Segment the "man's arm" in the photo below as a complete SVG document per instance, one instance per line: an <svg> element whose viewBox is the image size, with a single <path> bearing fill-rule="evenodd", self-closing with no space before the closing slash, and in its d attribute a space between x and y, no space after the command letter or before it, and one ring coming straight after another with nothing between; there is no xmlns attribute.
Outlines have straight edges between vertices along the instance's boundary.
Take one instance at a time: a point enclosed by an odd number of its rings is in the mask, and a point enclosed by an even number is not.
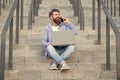
<svg viewBox="0 0 120 80"><path fill-rule="evenodd" d="M45 47L47 47L48 43L49 45L48 41L48 37L47 32L48 32L46 28L45 28L42 35L42 45Z"/></svg>
<svg viewBox="0 0 120 80"><path fill-rule="evenodd" d="M68 18L64 18L64 24L65 22L66 26L70 28L70 30L73 30L77 36L78 32L78 31L73 24L71 24Z"/></svg>

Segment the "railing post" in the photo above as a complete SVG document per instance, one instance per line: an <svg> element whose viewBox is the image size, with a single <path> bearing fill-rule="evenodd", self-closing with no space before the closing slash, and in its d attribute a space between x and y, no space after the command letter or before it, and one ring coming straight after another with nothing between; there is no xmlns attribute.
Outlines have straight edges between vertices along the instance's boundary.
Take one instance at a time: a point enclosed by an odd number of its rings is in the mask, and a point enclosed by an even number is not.
<svg viewBox="0 0 120 80"><path fill-rule="evenodd" d="M71 5L72 3L73 5L73 0L69 0Z"/></svg>
<svg viewBox="0 0 120 80"><path fill-rule="evenodd" d="M3 8L5 8L5 0L3 0Z"/></svg>
<svg viewBox="0 0 120 80"><path fill-rule="evenodd" d="M23 4L24 4L23 0L21 0L21 21L20 26L21 24L21 29L23 29Z"/></svg>
<svg viewBox="0 0 120 80"><path fill-rule="evenodd" d="M77 0L78 7L77 11L78 9L78 21L80 24L80 30L84 30L84 12L83 12L81 0Z"/></svg>
<svg viewBox="0 0 120 80"><path fill-rule="evenodd" d="M116 65L117 63L116 67L117 75L117 80L120 80L120 31L116 36Z"/></svg>
<svg viewBox="0 0 120 80"><path fill-rule="evenodd" d="M106 70L110 70L110 26L108 18L106 16Z"/></svg>
<svg viewBox="0 0 120 80"><path fill-rule="evenodd" d="M99 0L98 1L98 40L97 44L101 44L101 5Z"/></svg>
<svg viewBox="0 0 120 80"><path fill-rule="evenodd" d="M36 14L35 8L35 4L36 6L35 1L35 0L34 1L34 2L32 6L31 19L31 30L32 28L32 24L34 21L34 16L36 15L35 12Z"/></svg>
<svg viewBox="0 0 120 80"><path fill-rule="evenodd" d="M81 15L80 8L79 0L76 0L76 14L78 17L78 22L80 25L80 29L81 27L81 21L82 19L80 13Z"/></svg>
<svg viewBox="0 0 120 80"><path fill-rule="evenodd" d="M116 16L116 0L112 0L114 1L114 16Z"/></svg>
<svg viewBox="0 0 120 80"><path fill-rule="evenodd" d="M1 35L1 47L0 60L0 80L4 80L4 76L5 64L5 50L6 38L6 34L3 32Z"/></svg>
<svg viewBox="0 0 120 80"><path fill-rule="evenodd" d="M33 0L33 15L35 15L35 10L36 12L35 7L35 0Z"/></svg>
<svg viewBox="0 0 120 80"><path fill-rule="evenodd" d="M78 16L78 4L76 0L74 0L74 5L73 3L74 7L74 16Z"/></svg>
<svg viewBox="0 0 120 80"><path fill-rule="evenodd" d="M83 9L81 0L80 1L81 8L82 14L82 28L80 29L84 30L84 26L85 22L83 21L85 21L84 14L84 9Z"/></svg>
<svg viewBox="0 0 120 80"><path fill-rule="evenodd" d="M74 11L75 14L75 0L72 0L73 3L72 4L73 6L72 7Z"/></svg>
<svg viewBox="0 0 120 80"><path fill-rule="evenodd" d="M30 11L29 15L30 15L28 18L28 28L29 30L32 29L32 23L33 15L34 15L33 11L34 10Z"/></svg>
<svg viewBox="0 0 120 80"><path fill-rule="evenodd" d="M107 7L109 10L109 0L107 0Z"/></svg>
<svg viewBox="0 0 120 80"><path fill-rule="evenodd" d="M35 16L39 15L37 13L37 0L34 0L33 9L34 13L34 17Z"/></svg>
<svg viewBox="0 0 120 80"><path fill-rule="evenodd" d="M16 44L19 44L19 0L18 0L16 12Z"/></svg>
<svg viewBox="0 0 120 80"><path fill-rule="evenodd" d="M39 4L39 0L37 0L37 4L36 2L37 6L37 8L36 6L37 10L36 16L38 16Z"/></svg>
<svg viewBox="0 0 120 80"><path fill-rule="evenodd" d="M92 29L95 30L95 0L92 0Z"/></svg>
<svg viewBox="0 0 120 80"><path fill-rule="evenodd" d="M40 0L40 5L42 2L42 0Z"/></svg>
<svg viewBox="0 0 120 80"><path fill-rule="evenodd" d="M33 11L32 10L31 17L31 26L32 24L33 23L35 22L34 17Z"/></svg>
<svg viewBox="0 0 120 80"><path fill-rule="evenodd" d="M0 17L1 15L1 0L0 1Z"/></svg>
<svg viewBox="0 0 120 80"><path fill-rule="evenodd" d="M112 10L113 12L112 5L112 0L110 0L110 5L111 17L112 15Z"/></svg>
<svg viewBox="0 0 120 80"><path fill-rule="evenodd" d="M120 15L120 0L119 1L119 17Z"/></svg>
<svg viewBox="0 0 120 80"><path fill-rule="evenodd" d="M13 53L12 55L13 51L12 52L13 48L13 17L10 24L9 35L9 62L8 69L11 70L12 70L12 59Z"/></svg>

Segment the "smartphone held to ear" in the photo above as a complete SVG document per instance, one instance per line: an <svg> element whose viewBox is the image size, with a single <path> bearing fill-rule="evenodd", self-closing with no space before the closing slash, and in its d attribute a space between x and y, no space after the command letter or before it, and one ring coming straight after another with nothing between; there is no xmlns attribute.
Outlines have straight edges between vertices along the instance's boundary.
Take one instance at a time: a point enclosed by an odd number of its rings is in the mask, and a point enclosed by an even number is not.
<svg viewBox="0 0 120 80"><path fill-rule="evenodd" d="M61 19L60 17L62 23L64 20L61 16Z"/></svg>
<svg viewBox="0 0 120 80"><path fill-rule="evenodd" d="M61 22L63 22L67 19L61 17Z"/></svg>

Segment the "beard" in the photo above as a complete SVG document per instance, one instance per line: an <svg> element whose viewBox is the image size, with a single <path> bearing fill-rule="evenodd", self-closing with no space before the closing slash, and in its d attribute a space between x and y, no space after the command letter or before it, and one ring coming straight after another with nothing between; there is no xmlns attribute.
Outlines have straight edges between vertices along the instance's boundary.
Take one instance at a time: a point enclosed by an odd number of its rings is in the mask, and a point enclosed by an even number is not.
<svg viewBox="0 0 120 80"><path fill-rule="evenodd" d="M53 18L53 20L57 25L61 24L62 21L63 23L63 19L60 17L55 17L57 18Z"/></svg>

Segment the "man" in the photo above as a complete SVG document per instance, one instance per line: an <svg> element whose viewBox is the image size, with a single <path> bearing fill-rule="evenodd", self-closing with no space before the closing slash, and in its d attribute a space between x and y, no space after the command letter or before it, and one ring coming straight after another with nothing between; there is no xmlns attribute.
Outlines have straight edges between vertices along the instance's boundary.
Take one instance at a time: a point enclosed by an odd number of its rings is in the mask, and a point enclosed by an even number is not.
<svg viewBox="0 0 120 80"><path fill-rule="evenodd" d="M54 63L48 68L51 70L56 70L58 69L58 65L62 66L61 67L61 70L65 70L68 69L69 71L70 67L68 64L67 66L67 63L65 61L65 59L69 57L71 54L72 53L74 52L74 45L62 46L58 47L60 46L53 46L51 42L52 42L51 39L51 35L52 31L68 30L74 30L75 34L77 34L77 30L70 22L67 18L61 18L60 13L61 12L57 9L52 9L49 13L49 17L51 21L51 23L49 25L45 27L42 37L42 45L44 46L45 50L45 56L51 57L54 61Z"/></svg>

